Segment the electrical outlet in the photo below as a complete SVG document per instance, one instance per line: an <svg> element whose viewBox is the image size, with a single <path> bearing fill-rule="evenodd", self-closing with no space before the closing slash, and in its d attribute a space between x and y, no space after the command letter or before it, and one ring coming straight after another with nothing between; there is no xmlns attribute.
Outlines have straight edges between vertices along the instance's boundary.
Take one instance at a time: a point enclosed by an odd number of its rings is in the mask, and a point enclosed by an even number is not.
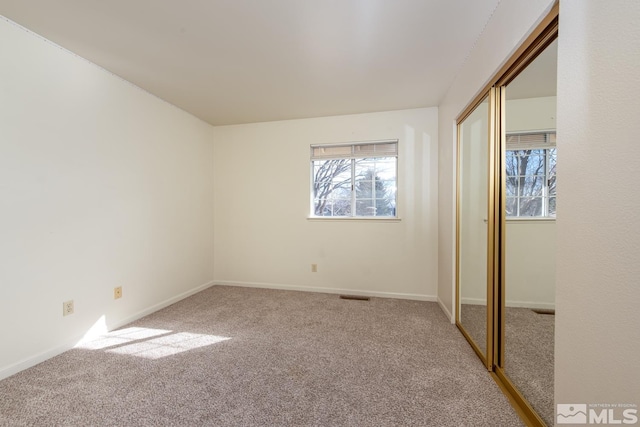
<svg viewBox="0 0 640 427"><path fill-rule="evenodd" d="M118 299L122 297L122 287L120 286L114 288L114 299Z"/></svg>
<svg viewBox="0 0 640 427"><path fill-rule="evenodd" d="M311 272L315 272L314 273L318 271L318 265L316 264L311 264Z"/></svg>
<svg viewBox="0 0 640 427"><path fill-rule="evenodd" d="M74 313L74 304L73 300L71 300L69 301L63 302L63 316L66 316Z"/></svg>

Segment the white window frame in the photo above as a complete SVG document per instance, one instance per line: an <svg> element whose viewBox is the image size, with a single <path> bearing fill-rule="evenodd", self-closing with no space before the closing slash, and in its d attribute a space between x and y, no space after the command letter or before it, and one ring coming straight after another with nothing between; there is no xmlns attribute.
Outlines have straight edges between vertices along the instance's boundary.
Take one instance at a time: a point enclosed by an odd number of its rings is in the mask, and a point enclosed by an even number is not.
<svg viewBox="0 0 640 427"><path fill-rule="evenodd" d="M399 141L396 139L382 140L344 143L322 144L311 144L310 149L310 213L309 219L318 220L329 220L333 221L346 220L399 221L398 210L398 165ZM377 216L373 215L367 216L360 216L356 215L356 190L355 186L356 176L356 160L365 158L369 159L382 158L395 158L395 211L393 216ZM350 216L343 215L341 216L321 216L315 214L314 186L315 182L314 169L314 161L331 160L338 159L350 159L351 181L350 202L352 207ZM319 149L328 148L342 148L350 147L350 153L337 156L317 156L313 154ZM362 154L357 153L358 148L370 148L374 146L390 145L391 144L395 145L395 152L389 152L382 151L377 153L375 151ZM373 190L375 193L375 185Z"/></svg>
<svg viewBox="0 0 640 427"><path fill-rule="evenodd" d="M515 196L516 202L517 215L509 216L505 218L510 221L525 221L529 220L538 221L555 221L556 215L549 215L549 199L555 196L557 204L557 194L552 196L549 193L549 169L550 149L556 149L557 156L557 148L555 140L552 142L533 144L506 144L506 152L513 151L519 151L527 149L536 150L544 150L545 159L544 182L541 195L542 203L541 211L543 215L537 216L520 216L519 212L520 208L519 200L521 196ZM512 136L545 135L545 140L550 141L550 135L556 136L556 129L544 130L512 132L507 133L507 137ZM505 180L506 178L506 170L505 172Z"/></svg>

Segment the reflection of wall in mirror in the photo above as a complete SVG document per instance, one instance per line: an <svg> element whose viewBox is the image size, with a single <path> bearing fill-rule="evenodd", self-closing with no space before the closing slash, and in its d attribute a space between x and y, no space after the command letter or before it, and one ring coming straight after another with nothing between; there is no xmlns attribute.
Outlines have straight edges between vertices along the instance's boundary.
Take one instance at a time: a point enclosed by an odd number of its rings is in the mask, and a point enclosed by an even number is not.
<svg viewBox="0 0 640 427"><path fill-rule="evenodd" d="M523 132L543 130L556 130L556 96L546 97L508 100L505 112L507 132Z"/></svg>
<svg viewBox="0 0 640 427"><path fill-rule="evenodd" d="M485 220L487 216L488 194L488 103L484 102L478 106L470 116L466 118L462 125L461 144L461 183L460 218L460 281L461 303L466 304L486 304L487 230L487 224Z"/></svg>

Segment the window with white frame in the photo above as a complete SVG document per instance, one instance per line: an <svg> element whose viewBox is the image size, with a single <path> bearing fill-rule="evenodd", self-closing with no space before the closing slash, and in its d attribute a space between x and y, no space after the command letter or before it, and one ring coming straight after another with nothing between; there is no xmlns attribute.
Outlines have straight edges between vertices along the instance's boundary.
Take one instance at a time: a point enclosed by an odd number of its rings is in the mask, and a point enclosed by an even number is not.
<svg viewBox="0 0 640 427"><path fill-rule="evenodd" d="M382 141L362 143L321 145L311 145L311 215L315 217L396 217L398 141Z"/></svg>
<svg viewBox="0 0 640 427"><path fill-rule="evenodd" d="M555 132L536 132L528 133L508 134L506 140L506 212L508 218L521 217L556 217L556 169L557 157Z"/></svg>

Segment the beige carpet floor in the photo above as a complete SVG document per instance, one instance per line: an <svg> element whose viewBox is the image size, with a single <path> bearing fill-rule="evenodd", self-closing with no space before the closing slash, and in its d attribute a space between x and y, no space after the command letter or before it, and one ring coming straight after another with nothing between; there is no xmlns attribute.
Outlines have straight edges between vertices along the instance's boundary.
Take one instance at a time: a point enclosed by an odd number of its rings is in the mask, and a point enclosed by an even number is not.
<svg viewBox="0 0 640 427"><path fill-rule="evenodd" d="M450 324L436 303L374 298L369 301L341 300L337 295L215 286L133 323L0 382L0 426L518 426L523 424L456 327Z"/></svg>

